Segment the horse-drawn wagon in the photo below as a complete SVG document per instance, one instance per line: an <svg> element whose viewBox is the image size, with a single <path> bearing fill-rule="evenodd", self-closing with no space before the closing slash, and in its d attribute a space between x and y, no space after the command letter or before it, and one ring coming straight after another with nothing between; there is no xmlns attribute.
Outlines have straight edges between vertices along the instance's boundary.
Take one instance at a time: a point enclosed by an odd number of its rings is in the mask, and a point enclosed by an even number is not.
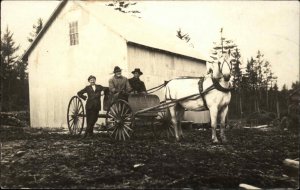
<svg viewBox="0 0 300 190"><path fill-rule="evenodd" d="M146 94L128 94L128 100L118 99L109 105L107 109L103 109L107 112L104 114L98 114L98 118L104 118L106 131L110 134L110 136L118 140L125 140L131 137L138 122L139 121L146 121L151 124L153 132L155 136L167 135L169 137L174 136L174 128L171 122L171 117L166 109L173 106L180 101L194 97L195 98L201 96L200 93L193 94L179 99L167 101L161 101L157 95L151 94L154 92L166 86L169 81L166 81L165 83L153 88L149 89ZM69 102L67 113L67 120L70 133L76 135L81 133L84 127L84 122L86 116L82 100L77 96L73 96ZM200 79L200 77L191 77L194 79ZM107 101L111 98L103 98ZM108 103L104 103L104 105Z"/></svg>
<svg viewBox="0 0 300 190"><path fill-rule="evenodd" d="M124 140L129 139L132 135L137 124L139 120L144 121L150 122L153 130L154 135L160 135L163 131L168 135L172 135L174 134L172 126L166 112L166 108L176 102L168 102L170 103L161 102L158 96L149 93L147 94L129 94L128 100L118 99L109 105L107 109L105 109L106 113L104 114L99 114L98 118L105 118L105 127L106 131L110 134L110 136L118 140ZM84 122L86 116L82 100L77 96L73 96L69 102L67 113L67 118L68 126L70 133L76 135L81 133L84 127Z"/></svg>
<svg viewBox="0 0 300 190"><path fill-rule="evenodd" d="M232 64L228 57L222 57L222 61L218 61L218 65L213 68L213 74L205 78L203 77L183 77L164 82L164 83L147 91L147 94L129 94L128 99L117 99L110 104L106 110L106 114L99 114L99 118L105 118L105 126L111 137L120 140L125 140L131 137L135 127L137 120L146 120L150 121L155 136L159 135L164 131L168 136L173 135L179 141L183 136L181 126L182 118L185 110L200 111L209 109L212 129L212 138L213 142L218 142L216 134L216 129L218 118L220 118L221 126L220 132L222 141L226 143L226 138L224 133L225 121L231 96L230 92L232 89L229 81L231 72ZM71 134L79 134L82 132L86 115L84 109L83 104L79 97L73 96L70 101L68 106L67 117L68 126ZM165 101L160 101L159 97L151 93L165 87Z"/></svg>

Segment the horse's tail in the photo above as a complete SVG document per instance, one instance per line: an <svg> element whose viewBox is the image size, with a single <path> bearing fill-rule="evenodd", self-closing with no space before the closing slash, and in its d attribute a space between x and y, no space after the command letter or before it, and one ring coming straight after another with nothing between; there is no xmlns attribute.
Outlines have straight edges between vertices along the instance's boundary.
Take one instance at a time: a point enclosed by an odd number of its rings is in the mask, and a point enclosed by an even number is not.
<svg viewBox="0 0 300 190"><path fill-rule="evenodd" d="M168 85L166 85L165 88L165 97L164 101L166 102L170 97L170 90Z"/></svg>
<svg viewBox="0 0 300 190"><path fill-rule="evenodd" d="M173 99L172 97L170 85L169 85L171 81L168 81L165 85L165 100L163 101L169 101Z"/></svg>

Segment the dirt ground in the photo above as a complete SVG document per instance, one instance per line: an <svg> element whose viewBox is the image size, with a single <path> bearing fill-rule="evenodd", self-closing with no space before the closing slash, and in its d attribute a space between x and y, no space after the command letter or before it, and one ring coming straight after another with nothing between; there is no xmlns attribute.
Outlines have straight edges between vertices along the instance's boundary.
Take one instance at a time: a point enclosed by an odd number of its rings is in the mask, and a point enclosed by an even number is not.
<svg viewBox="0 0 300 190"><path fill-rule="evenodd" d="M294 159L298 157L298 145L299 139L297 133L288 131L272 129L268 130L250 129L252 128L230 129L226 131L229 143L225 144L211 144L211 130L188 129L184 130L185 139L180 142L164 139L155 140L149 128L138 129L134 138L125 142L117 142L104 133L98 133L93 138L85 139L76 136L72 136L59 130L39 129L5 126L1 126L1 188L131 188L187 188L200 189L223 188L238 188L240 183L244 183L263 188L295 188L299 186L298 181L285 175L282 161L287 158Z"/></svg>

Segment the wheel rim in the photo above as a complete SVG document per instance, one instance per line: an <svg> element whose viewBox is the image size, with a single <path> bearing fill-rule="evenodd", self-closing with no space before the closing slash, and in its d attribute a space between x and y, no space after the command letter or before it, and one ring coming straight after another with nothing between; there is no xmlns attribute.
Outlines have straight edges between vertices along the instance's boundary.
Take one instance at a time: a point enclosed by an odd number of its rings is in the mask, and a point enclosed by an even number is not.
<svg viewBox="0 0 300 190"><path fill-rule="evenodd" d="M169 111L160 111L155 119L154 126L153 124L155 136L158 137L167 136L167 138L170 138L175 137L174 130L174 126L172 124L170 116L168 112Z"/></svg>
<svg viewBox="0 0 300 190"><path fill-rule="evenodd" d="M69 127L70 134L74 135L78 135L82 132L84 124L84 109L82 101L76 96L73 96L70 101L68 106L67 117L68 129Z"/></svg>
<svg viewBox="0 0 300 190"><path fill-rule="evenodd" d="M117 140L124 140L124 141L128 139L132 136L134 124L134 116L132 110L127 102L123 100L118 100L110 106L107 112L106 119L106 124L107 132L111 135L109 136Z"/></svg>

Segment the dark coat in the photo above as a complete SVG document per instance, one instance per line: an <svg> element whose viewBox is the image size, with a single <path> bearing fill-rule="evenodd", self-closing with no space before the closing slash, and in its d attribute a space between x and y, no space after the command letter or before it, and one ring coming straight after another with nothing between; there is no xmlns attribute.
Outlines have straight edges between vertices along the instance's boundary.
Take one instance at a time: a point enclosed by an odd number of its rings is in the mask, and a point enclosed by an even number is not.
<svg viewBox="0 0 300 190"><path fill-rule="evenodd" d="M86 106L86 110L90 109L99 110L97 111L101 110L101 102L100 98L101 94L101 91L106 90L106 87L104 87L100 85L96 85L95 92L93 89L91 85L87 86L83 89L78 92L77 95L81 98L85 100L87 99ZM87 93L88 98L83 94Z"/></svg>
<svg viewBox="0 0 300 190"><path fill-rule="evenodd" d="M140 78L133 78L135 77L129 79L129 83L133 90L133 91L138 93L142 92L146 92L146 88L144 82L139 79Z"/></svg>

